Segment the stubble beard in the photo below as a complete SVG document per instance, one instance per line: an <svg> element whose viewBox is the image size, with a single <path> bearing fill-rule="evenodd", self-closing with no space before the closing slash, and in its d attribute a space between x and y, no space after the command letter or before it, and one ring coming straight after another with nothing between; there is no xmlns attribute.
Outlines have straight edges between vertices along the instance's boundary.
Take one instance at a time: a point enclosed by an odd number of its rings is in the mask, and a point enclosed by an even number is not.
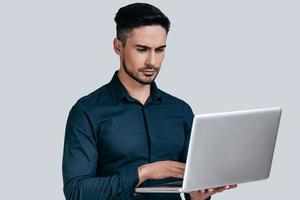
<svg viewBox="0 0 300 200"><path fill-rule="evenodd" d="M133 72L129 70L125 62L125 60L123 57L122 62L124 70L128 75L129 76L133 79L139 83L144 85L148 85L152 83L156 78L160 70L160 68L158 67L151 66L149 65L141 69L138 70L140 71L144 71L142 70L148 69L155 70L155 74L154 78L146 80L141 79L138 75L133 73Z"/></svg>

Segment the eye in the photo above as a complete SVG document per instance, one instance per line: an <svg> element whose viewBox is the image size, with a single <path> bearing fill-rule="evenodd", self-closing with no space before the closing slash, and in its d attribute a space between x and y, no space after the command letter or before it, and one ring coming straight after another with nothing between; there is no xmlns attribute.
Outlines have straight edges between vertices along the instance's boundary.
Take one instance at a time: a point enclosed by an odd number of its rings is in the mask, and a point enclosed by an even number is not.
<svg viewBox="0 0 300 200"><path fill-rule="evenodd" d="M138 52L142 52L142 53L147 51L147 49L137 49Z"/></svg>
<svg viewBox="0 0 300 200"><path fill-rule="evenodd" d="M156 52L159 53L164 52L165 49L157 49Z"/></svg>

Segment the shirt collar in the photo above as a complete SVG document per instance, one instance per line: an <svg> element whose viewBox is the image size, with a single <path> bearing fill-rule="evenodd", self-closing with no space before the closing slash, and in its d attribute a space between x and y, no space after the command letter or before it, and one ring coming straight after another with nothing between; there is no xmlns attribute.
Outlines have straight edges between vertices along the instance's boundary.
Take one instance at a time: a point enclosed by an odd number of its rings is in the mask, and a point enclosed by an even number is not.
<svg viewBox="0 0 300 200"><path fill-rule="evenodd" d="M134 98L130 97L126 89L117 76L118 70L114 73L114 74L109 84L110 91L114 102L118 102L122 99L125 98L130 101L134 100L132 99ZM149 98L147 102L149 103L156 100L161 101L161 95L159 90L157 87L156 83L153 81L150 86L151 88L151 92Z"/></svg>

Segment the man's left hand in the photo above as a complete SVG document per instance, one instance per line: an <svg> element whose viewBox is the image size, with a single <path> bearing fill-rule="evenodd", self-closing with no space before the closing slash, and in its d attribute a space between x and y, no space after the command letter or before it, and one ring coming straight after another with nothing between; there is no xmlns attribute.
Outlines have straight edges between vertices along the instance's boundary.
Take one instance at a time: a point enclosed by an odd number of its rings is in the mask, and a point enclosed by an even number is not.
<svg viewBox="0 0 300 200"><path fill-rule="evenodd" d="M213 195L217 193L222 192L226 190L233 189L231 188L235 188L238 186L236 185L228 185L221 187L213 188L202 190L190 192L189 194L191 198L191 200L204 200Z"/></svg>

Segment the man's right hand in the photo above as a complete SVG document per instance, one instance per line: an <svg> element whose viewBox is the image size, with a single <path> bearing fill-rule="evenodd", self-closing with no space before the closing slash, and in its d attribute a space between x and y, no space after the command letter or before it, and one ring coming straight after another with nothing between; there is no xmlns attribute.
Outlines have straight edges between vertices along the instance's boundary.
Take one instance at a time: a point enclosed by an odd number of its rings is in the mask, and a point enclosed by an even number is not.
<svg viewBox="0 0 300 200"><path fill-rule="evenodd" d="M157 162L151 163L143 165L138 168L139 179L139 183L136 185L138 186L148 179L161 179L173 177L178 178L183 178L184 175L185 163L182 163L174 161L159 161Z"/></svg>

